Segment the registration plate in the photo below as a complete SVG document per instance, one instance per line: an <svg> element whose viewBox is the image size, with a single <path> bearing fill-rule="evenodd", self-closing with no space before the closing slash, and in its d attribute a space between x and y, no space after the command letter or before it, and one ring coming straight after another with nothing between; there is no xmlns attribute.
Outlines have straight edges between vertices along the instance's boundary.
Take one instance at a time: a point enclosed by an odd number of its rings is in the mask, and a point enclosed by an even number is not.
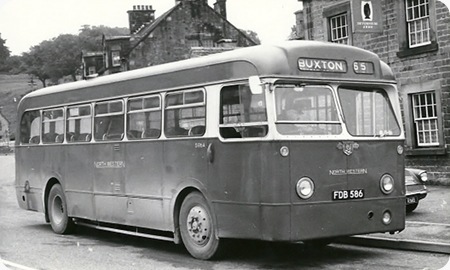
<svg viewBox="0 0 450 270"><path fill-rule="evenodd" d="M417 201L416 197L408 197L406 198L407 204L412 204L417 203Z"/></svg>
<svg viewBox="0 0 450 270"><path fill-rule="evenodd" d="M362 189L353 189L351 190L341 190L333 191L332 194L332 199L335 200L347 200L360 199L364 198L364 190Z"/></svg>

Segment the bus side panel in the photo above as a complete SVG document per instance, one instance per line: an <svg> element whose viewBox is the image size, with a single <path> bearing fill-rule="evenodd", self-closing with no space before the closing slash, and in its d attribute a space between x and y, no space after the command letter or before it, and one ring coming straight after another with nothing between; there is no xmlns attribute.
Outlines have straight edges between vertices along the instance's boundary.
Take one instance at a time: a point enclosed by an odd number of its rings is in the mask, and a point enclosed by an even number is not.
<svg viewBox="0 0 450 270"><path fill-rule="evenodd" d="M95 220L95 215L93 201L93 199L94 164L92 158L94 156L92 152L92 144L85 144L69 145L71 144L65 146L65 189L69 216Z"/></svg>
<svg viewBox="0 0 450 270"><path fill-rule="evenodd" d="M188 186L200 189L208 199L209 195L205 193L205 186L207 182L207 158L206 160L207 143L206 139L201 138L197 139L191 139L169 140L164 141L164 149L163 153L164 159L164 182L162 186L162 190L164 201L164 216L167 229L173 230L173 222L172 203L174 198L180 191L184 187Z"/></svg>
<svg viewBox="0 0 450 270"><path fill-rule="evenodd" d="M25 147L20 146L15 148L16 179L16 194L19 205L22 209L44 212L44 205L42 199L43 186L45 182L42 180L41 175L40 168L42 164L42 148L38 146ZM25 184L28 182L30 188L28 192L25 189Z"/></svg>
<svg viewBox="0 0 450 270"><path fill-rule="evenodd" d="M94 182L93 186L94 194L94 204L96 217L98 221L126 224L127 199L125 195L125 187L124 183L125 179L125 168L126 164L124 158L124 143L98 143L93 145L94 161L93 160L94 170Z"/></svg>
<svg viewBox="0 0 450 270"><path fill-rule="evenodd" d="M292 190L295 190L295 186L291 185L290 178L290 164L289 157L283 157L280 153L281 148L290 146L288 142L264 142L262 145L262 159L264 163L262 167L263 171L261 181L261 238L264 240L289 240L287 234L291 231L290 214L290 195Z"/></svg>
<svg viewBox="0 0 450 270"><path fill-rule="evenodd" d="M259 239L261 234L261 217L260 208L261 180L263 176L263 159L262 155L261 142L231 142L223 143L219 141L214 141L214 161L209 165L208 172L209 183L208 188L211 192L212 199L214 204L214 210L217 218L220 237L243 238L248 238Z"/></svg>
<svg viewBox="0 0 450 270"><path fill-rule="evenodd" d="M160 141L150 141L148 142L130 142L126 144L126 176L125 191L128 199L127 204L127 224L140 227L146 227L163 230L167 230L168 225L164 221L162 191L163 193L163 161L162 157L163 149L163 143Z"/></svg>

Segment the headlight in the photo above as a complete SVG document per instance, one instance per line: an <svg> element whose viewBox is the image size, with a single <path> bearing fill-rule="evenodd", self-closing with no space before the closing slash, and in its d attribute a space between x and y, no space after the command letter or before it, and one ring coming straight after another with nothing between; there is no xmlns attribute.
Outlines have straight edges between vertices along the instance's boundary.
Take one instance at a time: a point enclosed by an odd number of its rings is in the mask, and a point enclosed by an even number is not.
<svg viewBox="0 0 450 270"><path fill-rule="evenodd" d="M380 180L380 187L381 189L384 194L389 194L393 191L394 187L394 180L392 176L388 174L386 174L382 176Z"/></svg>
<svg viewBox="0 0 450 270"><path fill-rule="evenodd" d="M423 172L419 174L419 177L421 181L426 182L428 179L427 172Z"/></svg>
<svg viewBox="0 0 450 270"><path fill-rule="evenodd" d="M314 184L312 180L310 178L306 177L302 177L297 183L296 187L296 191L299 197L303 199L307 199L311 197L313 195L314 191Z"/></svg>

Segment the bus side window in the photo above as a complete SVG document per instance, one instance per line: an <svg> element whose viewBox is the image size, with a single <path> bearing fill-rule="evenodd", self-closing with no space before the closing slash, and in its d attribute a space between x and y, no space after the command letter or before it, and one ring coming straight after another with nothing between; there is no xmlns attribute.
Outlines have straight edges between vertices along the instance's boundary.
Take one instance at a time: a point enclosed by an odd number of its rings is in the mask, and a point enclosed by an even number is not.
<svg viewBox="0 0 450 270"><path fill-rule="evenodd" d="M221 111L220 112L220 134L224 139L233 138L246 138L263 137L267 135L268 129L266 107L264 93L253 95L247 85L235 85L222 88L220 96Z"/></svg>
<svg viewBox="0 0 450 270"><path fill-rule="evenodd" d="M79 106L67 107L66 136L66 141L70 143L77 142L90 142L92 135L92 130L91 105L83 105Z"/></svg>
<svg viewBox="0 0 450 270"><path fill-rule="evenodd" d="M143 97L131 98L128 100L127 113L127 136L128 140L147 139L155 139L160 137L161 133L161 124L162 120L161 105L161 99L159 95L154 95L152 96L147 96Z"/></svg>
<svg viewBox="0 0 450 270"><path fill-rule="evenodd" d="M124 138L124 117L123 100L116 100L114 101L100 102L95 105L94 132L94 137L96 141L100 141L121 140Z"/></svg>
<svg viewBox="0 0 450 270"><path fill-rule="evenodd" d="M203 136L206 131L206 112L205 93L203 89L195 89L193 90L188 90L175 92L167 94L165 102L165 133L167 137L176 137L183 136L196 137Z"/></svg>
<svg viewBox="0 0 450 270"><path fill-rule="evenodd" d="M44 110L42 114L43 115L42 126L42 143L62 143L64 134L64 119L63 108L59 109Z"/></svg>
<svg viewBox="0 0 450 270"><path fill-rule="evenodd" d="M20 125L20 143L23 144L39 144L40 142L40 112L38 111L28 111L23 114Z"/></svg>

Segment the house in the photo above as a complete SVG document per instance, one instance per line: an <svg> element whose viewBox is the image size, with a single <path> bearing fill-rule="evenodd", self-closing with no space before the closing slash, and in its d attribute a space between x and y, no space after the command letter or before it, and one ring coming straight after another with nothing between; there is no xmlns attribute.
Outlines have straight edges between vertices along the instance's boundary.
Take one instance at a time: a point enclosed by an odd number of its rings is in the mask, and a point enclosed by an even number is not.
<svg viewBox="0 0 450 270"><path fill-rule="evenodd" d="M448 8L439 0L387 0L367 1L357 0L339 1L303 0L303 10L297 13L297 29L303 38L309 40L320 40L348 44L372 51L382 58L393 70L398 83L406 134L406 166L426 169L433 182L450 184L450 30L450 16Z"/></svg>
<svg viewBox="0 0 450 270"><path fill-rule="evenodd" d="M253 40L227 20L226 9L226 0L217 0L213 7L208 6L208 0L175 0L172 8L156 18L154 9L149 5L135 5L132 10L128 10L130 36L112 37L103 37L104 68L99 73L108 74L176 61L198 56L230 50L239 47L244 47L257 45ZM85 76L89 70L98 70L98 68L92 68L93 62L85 61Z"/></svg>

